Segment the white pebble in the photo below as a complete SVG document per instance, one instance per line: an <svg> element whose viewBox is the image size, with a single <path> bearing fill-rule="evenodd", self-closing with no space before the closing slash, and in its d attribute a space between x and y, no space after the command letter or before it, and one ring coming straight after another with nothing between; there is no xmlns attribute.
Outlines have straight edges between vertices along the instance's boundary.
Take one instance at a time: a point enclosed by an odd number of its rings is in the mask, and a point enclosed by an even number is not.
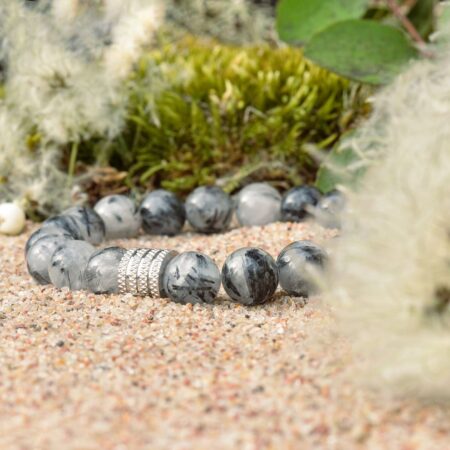
<svg viewBox="0 0 450 450"><path fill-rule="evenodd" d="M19 206L14 203L2 203L0 206L0 234L12 235L16 235L20 234L23 230L25 226L25 215L23 210Z"/></svg>

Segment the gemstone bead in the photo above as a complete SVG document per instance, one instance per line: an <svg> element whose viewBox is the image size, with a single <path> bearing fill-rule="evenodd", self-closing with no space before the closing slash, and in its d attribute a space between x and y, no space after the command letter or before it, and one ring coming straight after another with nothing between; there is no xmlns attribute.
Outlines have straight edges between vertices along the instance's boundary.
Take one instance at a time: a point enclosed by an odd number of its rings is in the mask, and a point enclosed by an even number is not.
<svg viewBox="0 0 450 450"><path fill-rule="evenodd" d="M106 239L115 239L136 237L141 226L141 216L133 200L126 196L122 195L110 195L99 200L95 206L94 209L101 217L105 225L106 235Z"/></svg>
<svg viewBox="0 0 450 450"><path fill-rule="evenodd" d="M142 225L145 232L149 234L164 235L174 235L180 232L183 227L186 217L185 208L183 204L176 195L168 191L160 189L152 192L145 197L140 207L140 212L142 219Z"/></svg>
<svg viewBox="0 0 450 450"><path fill-rule="evenodd" d="M279 221L281 217L281 196L277 190L268 184L264 183L253 183L241 190L237 197L236 206L236 212L239 223L243 226L248 226L265 225L274 222Z"/></svg>
<svg viewBox="0 0 450 450"><path fill-rule="evenodd" d="M260 249L247 247L240 249L232 253L226 260L222 269L222 281L224 288L227 293L233 300L246 305L256 305L266 303L273 295L276 290L278 283L278 273L276 264L273 258L266 252Z"/></svg>
<svg viewBox="0 0 450 450"><path fill-rule="evenodd" d="M44 229L48 231L56 229L60 230L64 230L65 233L72 235L73 239L78 240L83 240L83 235L78 222L75 218L70 216L64 215L58 215L50 218L43 222L41 229L44 230Z"/></svg>
<svg viewBox="0 0 450 450"><path fill-rule="evenodd" d="M283 249L277 259L277 263L281 287L291 296L305 297L317 293L317 284L315 280L324 267L327 257L323 249L317 245L310 241L296 241Z"/></svg>
<svg viewBox="0 0 450 450"><path fill-rule="evenodd" d="M75 206L64 211L62 215L74 218L77 222L82 235L82 239L92 244L97 245L101 243L105 238L105 225L102 219L96 211L91 208L79 206Z"/></svg>
<svg viewBox="0 0 450 450"><path fill-rule="evenodd" d="M109 247L97 251L92 254L89 259L84 274L88 290L96 294L103 294L118 293L118 269L119 263L126 251L125 249L118 247Z"/></svg>
<svg viewBox="0 0 450 450"><path fill-rule="evenodd" d="M322 197L317 206L315 213L316 219L318 223L327 228L341 228L341 223L340 216L345 207L345 197L340 191L334 190Z"/></svg>
<svg viewBox="0 0 450 450"><path fill-rule="evenodd" d="M174 301L180 303L210 303L214 301L220 288L221 280L220 271L212 259L203 254L195 252L186 252L180 254L172 259L165 268L163 275L163 291Z"/></svg>
<svg viewBox="0 0 450 450"><path fill-rule="evenodd" d="M89 259L96 249L88 242L77 240L66 240L55 252L51 258L50 264L48 269L50 280L56 288L68 287L72 290L79 290L86 289L87 285L85 277L85 269Z"/></svg>
<svg viewBox="0 0 450 450"><path fill-rule="evenodd" d="M61 237L69 239L74 239L74 237L65 230L61 228L55 227L46 227L40 228L31 234L26 243L25 250L25 256L31 247L39 240L44 237L50 236L55 237Z"/></svg>
<svg viewBox="0 0 450 450"><path fill-rule="evenodd" d="M203 186L194 190L187 198L185 203L187 219L191 226L197 231L204 233L214 233L223 231L227 229L231 220L233 212L233 204L230 196L217 186Z"/></svg>
<svg viewBox="0 0 450 450"><path fill-rule="evenodd" d="M313 214L314 208L320 200L321 194L316 188L309 186L298 186L287 191L283 197L281 207L282 217L283 221L294 222L299 222L305 220Z"/></svg>
<svg viewBox="0 0 450 450"><path fill-rule="evenodd" d="M69 235L48 234L43 236L36 240L28 249L26 256L27 269L31 276L40 284L50 284L49 267L52 256L57 250L63 247L68 240L73 240L73 236Z"/></svg>

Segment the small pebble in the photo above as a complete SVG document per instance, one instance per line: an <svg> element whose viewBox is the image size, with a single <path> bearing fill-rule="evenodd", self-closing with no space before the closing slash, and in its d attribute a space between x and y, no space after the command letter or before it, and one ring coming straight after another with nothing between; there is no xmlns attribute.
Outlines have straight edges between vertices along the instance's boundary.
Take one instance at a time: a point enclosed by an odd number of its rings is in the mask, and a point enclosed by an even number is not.
<svg viewBox="0 0 450 450"><path fill-rule="evenodd" d="M165 190L160 189L152 192L145 197L140 207L140 214L142 218L142 223L143 229L147 234L162 235L167 235L171 236L177 234L182 230L186 217L185 207L179 198L174 194Z"/></svg>
<svg viewBox="0 0 450 450"><path fill-rule="evenodd" d="M252 183L241 190L238 195L236 201L236 213L239 223L243 226L249 226L266 225L270 223L276 222L281 219L281 196L278 191L267 183Z"/></svg>
<svg viewBox="0 0 450 450"><path fill-rule="evenodd" d="M126 251L125 249L118 247L108 247L94 252L90 257L85 270L85 279L88 290L96 294L105 294L118 293L118 271L119 263Z"/></svg>
<svg viewBox="0 0 450 450"><path fill-rule="evenodd" d="M191 226L197 231L204 233L215 233L224 231L229 227L233 212L233 203L230 196L217 186L203 186L194 190L187 198L185 203L187 219Z"/></svg>
<svg viewBox="0 0 450 450"><path fill-rule="evenodd" d="M2 203L0 206L0 234L11 235L16 235L20 234L23 230L25 226L25 214L22 208L14 203Z"/></svg>
<svg viewBox="0 0 450 450"><path fill-rule="evenodd" d="M214 301L220 288L221 280L220 272L217 266L209 256L199 253L190 251L180 254L172 259L165 268L163 275L163 290L169 297L172 300L179 303L210 303Z"/></svg>
<svg viewBox="0 0 450 450"><path fill-rule="evenodd" d="M48 270L51 283L57 288L68 287L72 290L80 290L87 289L87 284L85 276L85 270L89 259L96 249L88 242L76 240L66 240L55 252L51 258Z"/></svg>
<svg viewBox="0 0 450 450"><path fill-rule="evenodd" d="M277 259L277 263L281 287L290 295L298 297L308 297L309 295L316 294L319 289L315 280L322 271L326 262L327 256L322 248L310 241L304 241L296 241L284 248Z"/></svg>
<svg viewBox="0 0 450 450"><path fill-rule="evenodd" d="M278 273L277 266L271 255L261 249L246 247L238 250L229 255L226 260L222 269L222 281L224 288L227 293L233 300L246 305L256 305L265 303L271 299L276 290L278 283Z"/></svg>
<svg viewBox="0 0 450 450"><path fill-rule="evenodd" d="M314 208L322 197L319 190L310 186L299 186L291 189L285 193L282 200L281 209L282 217L283 221L292 222L300 222L312 216L314 212Z"/></svg>
<svg viewBox="0 0 450 450"><path fill-rule="evenodd" d="M31 276L40 284L49 284L50 280L49 271L48 271L52 256L59 249L63 247L68 240L72 240L72 237L61 235L49 234L38 239L29 249L26 256L27 269Z"/></svg>
<svg viewBox="0 0 450 450"><path fill-rule="evenodd" d="M141 217L134 201L128 197L123 195L110 195L99 200L95 206L94 209L101 217L105 225L106 235L106 239L115 239L135 237L138 233L141 226Z"/></svg>

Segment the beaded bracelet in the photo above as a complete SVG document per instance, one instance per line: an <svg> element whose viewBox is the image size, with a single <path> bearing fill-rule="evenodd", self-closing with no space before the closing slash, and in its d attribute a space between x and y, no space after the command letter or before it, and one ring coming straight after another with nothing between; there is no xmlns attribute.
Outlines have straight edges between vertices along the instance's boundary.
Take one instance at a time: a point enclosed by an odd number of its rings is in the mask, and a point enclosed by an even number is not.
<svg viewBox="0 0 450 450"><path fill-rule="evenodd" d="M323 268L326 256L320 247L309 241L294 242L282 250L276 261L266 252L257 248L241 248L229 255L220 272L216 264L206 255L195 252L178 253L172 250L143 248L126 250L115 246L96 251L92 244L100 244L105 239L135 237L141 226L146 233L173 235L182 230L186 216L193 229L207 233L223 231L230 223L234 210L241 225L265 224L284 217L298 222L310 214L310 205L316 206L322 200L312 194L315 190L309 187L299 187L287 192L283 198L269 185L256 183L243 189L234 204L230 197L217 187L199 187L187 198L185 206L173 193L162 190L153 191L144 200L138 210L132 200L123 195L113 195L101 199L94 208L74 207L44 222L43 226L31 235L25 249L27 268L32 277L40 284L51 283L57 287L68 287L73 290L86 289L96 294L117 293L156 297L167 297L179 303L211 303L217 295L221 285L232 300L248 305L263 304L272 297L279 283L288 294L295 296L307 296L315 291L314 273ZM343 206L337 193L322 198L335 207L322 209L332 217L337 209L334 205Z"/></svg>

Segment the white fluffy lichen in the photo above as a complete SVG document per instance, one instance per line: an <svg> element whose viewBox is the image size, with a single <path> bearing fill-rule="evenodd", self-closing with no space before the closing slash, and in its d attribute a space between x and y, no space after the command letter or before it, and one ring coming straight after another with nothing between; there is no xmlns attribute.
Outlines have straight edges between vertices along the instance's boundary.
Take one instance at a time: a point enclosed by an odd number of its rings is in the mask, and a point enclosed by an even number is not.
<svg viewBox="0 0 450 450"><path fill-rule="evenodd" d="M277 39L274 27L273 10L267 3L261 2L258 6L247 0L169 0L166 7L167 17L167 30L169 34L173 35L180 31L194 34L211 36L225 42L236 44L243 44L275 40Z"/></svg>
<svg viewBox="0 0 450 450"><path fill-rule="evenodd" d="M115 136L121 131L127 104L124 82L147 44L151 42L163 16L162 2L158 0L133 0L126 2L111 0L88 2L81 0L45 0L28 5L19 0L15 0L0 5L0 27L1 57L5 71L4 97L0 103L0 195L7 198L24 197L29 203L38 205L42 214L60 210L70 201L68 176L60 171L64 147L97 136L106 138Z"/></svg>
<svg viewBox="0 0 450 450"><path fill-rule="evenodd" d="M397 79L395 83L376 97L373 116L352 141L352 147L370 166L357 191L348 193L348 210L345 216L342 236L334 241L331 250L333 257L325 298L336 310L355 347L363 357L367 364L363 378L382 388L390 387L394 393L416 395L429 399L450 400L450 109L450 53L447 49L437 60L418 62Z"/></svg>

